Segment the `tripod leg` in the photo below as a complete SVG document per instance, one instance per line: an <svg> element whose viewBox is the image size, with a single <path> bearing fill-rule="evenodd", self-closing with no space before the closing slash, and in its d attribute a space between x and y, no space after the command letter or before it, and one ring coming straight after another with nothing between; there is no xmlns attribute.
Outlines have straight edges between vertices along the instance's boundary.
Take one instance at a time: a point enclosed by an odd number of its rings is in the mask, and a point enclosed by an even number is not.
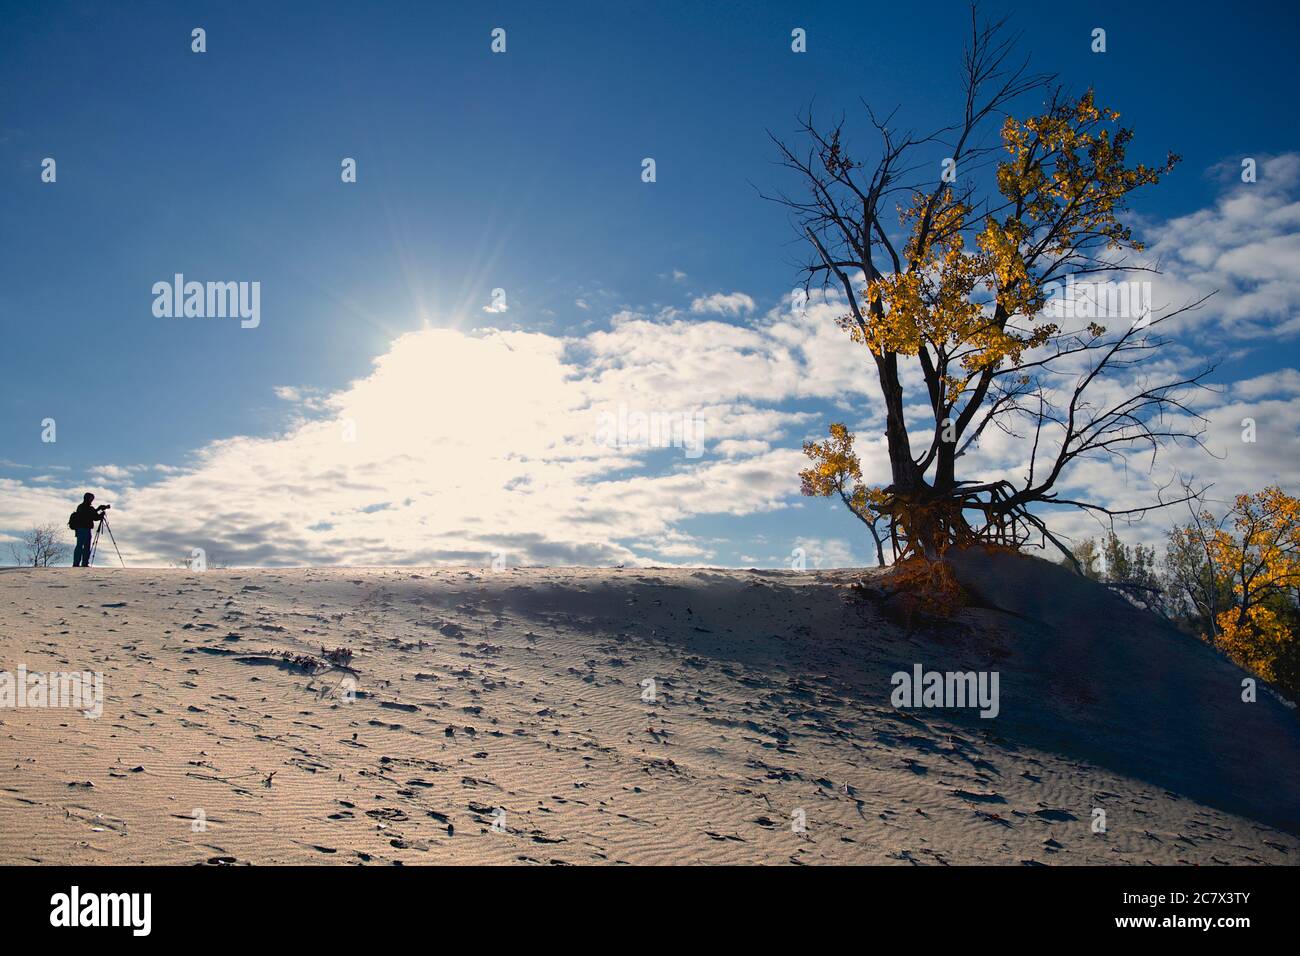
<svg viewBox="0 0 1300 956"><path fill-rule="evenodd" d="M94 557L96 552L99 539L101 526L97 524L90 548L89 554L86 560L87 562L87 566L93 566Z"/></svg>
<svg viewBox="0 0 1300 956"><path fill-rule="evenodd" d="M106 519L101 523L108 531L110 539L114 547L116 553L123 568L125 568L125 564L112 532Z"/></svg>

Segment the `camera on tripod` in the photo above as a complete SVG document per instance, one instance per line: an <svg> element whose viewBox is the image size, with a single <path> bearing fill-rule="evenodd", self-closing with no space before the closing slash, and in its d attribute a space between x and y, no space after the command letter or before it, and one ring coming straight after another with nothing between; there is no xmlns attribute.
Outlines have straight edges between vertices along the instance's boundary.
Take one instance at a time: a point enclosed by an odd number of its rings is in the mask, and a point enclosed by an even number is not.
<svg viewBox="0 0 1300 956"><path fill-rule="evenodd" d="M95 506L96 520L95 533L91 545L89 562L92 566L98 549L101 531L107 531L120 562L124 568L125 563L117 546L116 541L106 515L106 511L110 509L112 505L105 504Z"/></svg>

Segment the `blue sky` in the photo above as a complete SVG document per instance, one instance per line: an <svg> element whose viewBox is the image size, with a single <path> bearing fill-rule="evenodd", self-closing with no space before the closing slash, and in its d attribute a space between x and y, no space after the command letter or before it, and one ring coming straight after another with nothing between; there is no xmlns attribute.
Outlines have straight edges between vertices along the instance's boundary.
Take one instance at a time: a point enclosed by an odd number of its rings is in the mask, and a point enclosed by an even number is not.
<svg viewBox="0 0 1300 956"><path fill-rule="evenodd" d="M795 185L775 163L766 130L788 136L800 108L847 112L865 144L859 96L922 129L950 121L968 15L965 4L895 5L680 3L558 4L4 3L0 53L0 314L5 344L0 362L0 534L66 514L83 485L137 515L137 560L158 562L192 542L245 562L383 562L451 555L471 564L496 541L522 560L650 560L779 565L803 541L829 564L868 558L854 521L823 502L800 501L787 452L834 418L869 423L869 390L840 410L817 387L762 391L780 371L783 332L728 342L706 322L750 331L783 309L802 257L784 213L756 191ZM732 400L778 418L727 425L732 441L761 442L693 463L664 452L570 476L579 482L675 475L694 465L756 474L686 508L671 482L643 504L655 520L615 520L592 538L516 516L494 532L468 533L505 519L489 498L482 513L454 511L463 543L414 548L394 530L451 509L415 501L399 523L352 536L389 545L343 547L350 505L332 500L323 519L337 537L298 540L301 517L280 526L274 496L231 484L250 448L289 463L293 430L338 414L338 400L407 334L441 330L460 336L489 326L524 335L515 346L541 354L567 342L567 371L531 369L556 389L575 369L607 386L634 346L648 355L635 394L656 382L674 390L674 409L732 366L697 361L701 381L653 374L685 347L767 358L755 381L739 380ZM1296 8L1265 3L1233 17L1208 4L1002 5L1034 66L1120 110L1138 132L1136 156L1154 161L1173 148L1185 161L1165 183L1136 200L1135 219L1180 262L1205 261L1171 222L1209 212L1227 255L1239 247L1223 164L1259 156L1267 210L1293 203L1298 104L1292 96ZM1234 336L1234 322L1285 328L1293 300L1282 290L1260 314L1221 309L1186 327L1188 348L1224 359L1217 379L1260 400L1282 401L1298 354L1295 331ZM459 393L421 392L419 372L369 412L440 421L418 469L453 469L446 430L482 390L523 405L535 401L491 348ZM153 316L151 286L179 272L192 279L261 282L261 325ZM1219 302L1292 281L1290 219L1274 224L1276 277L1238 268ZM401 471L386 464L358 496L357 515L399 510L405 498ZM1295 421L1267 458L1225 472L1253 482L1282 479ZM436 347L423 366L433 376L465 343ZM314 497L329 468L303 474L299 496ZM214 441L251 443L218 466ZM808 53L790 52L791 28L807 29ZM341 158L357 159L358 182L340 183ZM494 288L505 289L508 311L485 313ZM489 52L492 28L507 30L507 53ZM1090 52L1092 28L1107 29L1107 53ZM42 158L57 159L57 183L41 183ZM190 30L207 30L207 53L191 53ZM221 505L246 493L272 510ZM641 158L656 159L657 182L641 182ZM44 418L57 420L57 442L40 441ZM296 482L289 471L262 479L278 487ZM193 524L185 509L212 510Z"/></svg>

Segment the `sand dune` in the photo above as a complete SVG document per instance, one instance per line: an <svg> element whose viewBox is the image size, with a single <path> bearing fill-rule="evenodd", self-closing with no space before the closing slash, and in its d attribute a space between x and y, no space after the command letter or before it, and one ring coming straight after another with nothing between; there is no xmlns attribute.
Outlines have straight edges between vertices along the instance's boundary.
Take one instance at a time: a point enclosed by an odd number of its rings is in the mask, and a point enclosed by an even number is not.
<svg viewBox="0 0 1300 956"><path fill-rule="evenodd" d="M1294 715L1264 693L1255 705L1239 703L1241 673L1209 651L1100 596L1007 604L982 558L963 572L987 598L942 629L906 631L871 594L849 587L861 574L652 569L127 571L58 569L0 571L0 669L103 671L105 702L98 720L66 709L0 709L0 863L628 863L1133 864L1294 863L1300 860L1300 741ZM890 675L917 665L940 670L997 670L1002 677L999 717L946 709L895 709ZM351 669L313 675L278 657L280 652L319 656L322 648L351 647ZM1106 832L1092 832L1096 809L1105 810Z"/></svg>

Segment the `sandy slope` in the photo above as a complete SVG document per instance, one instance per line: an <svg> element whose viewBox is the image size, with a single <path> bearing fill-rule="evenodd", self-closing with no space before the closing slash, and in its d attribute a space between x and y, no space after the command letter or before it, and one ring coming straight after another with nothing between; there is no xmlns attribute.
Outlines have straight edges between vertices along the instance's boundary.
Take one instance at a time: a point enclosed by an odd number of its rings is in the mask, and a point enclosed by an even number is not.
<svg viewBox="0 0 1300 956"><path fill-rule="evenodd" d="M1300 841L1257 820L1288 828L1284 807L1300 806L1294 770L1267 778L1274 794L1258 806L1239 793L1230 755L1211 751L1179 785L1168 739L1200 725L1189 713L1166 713L1139 734L1115 735L1108 724L1150 701L1105 702L1115 712L1091 718L1087 695L1106 695L1105 661L1074 649L1059 663L1049 644L1068 623L1020 608L971 610L941 632L908 634L847 587L853 574L663 570L386 570L130 571L0 571L0 670L103 670L107 703L98 721L64 710L0 710L0 863L396 862L865 863L1296 863ZM889 675L914 663L941 670L992 668L1003 673L1002 716L991 721L953 710L894 710ZM255 655L274 650L317 653L321 644L354 648L358 697L339 696L340 674L314 678ZM1250 715L1273 763L1300 767L1294 715L1267 699ZM1211 655L1176 668L1169 680L1224 683L1230 696L1240 674ZM1207 692L1186 688L1154 705L1191 707ZM1088 626L1108 640L1136 640L1095 619ZM1094 807L1108 814L1104 835L1089 828ZM641 701L646 678L656 681L658 702ZM797 810L806 814L806 833L790 829ZM207 831L194 832L194 810L202 809Z"/></svg>

